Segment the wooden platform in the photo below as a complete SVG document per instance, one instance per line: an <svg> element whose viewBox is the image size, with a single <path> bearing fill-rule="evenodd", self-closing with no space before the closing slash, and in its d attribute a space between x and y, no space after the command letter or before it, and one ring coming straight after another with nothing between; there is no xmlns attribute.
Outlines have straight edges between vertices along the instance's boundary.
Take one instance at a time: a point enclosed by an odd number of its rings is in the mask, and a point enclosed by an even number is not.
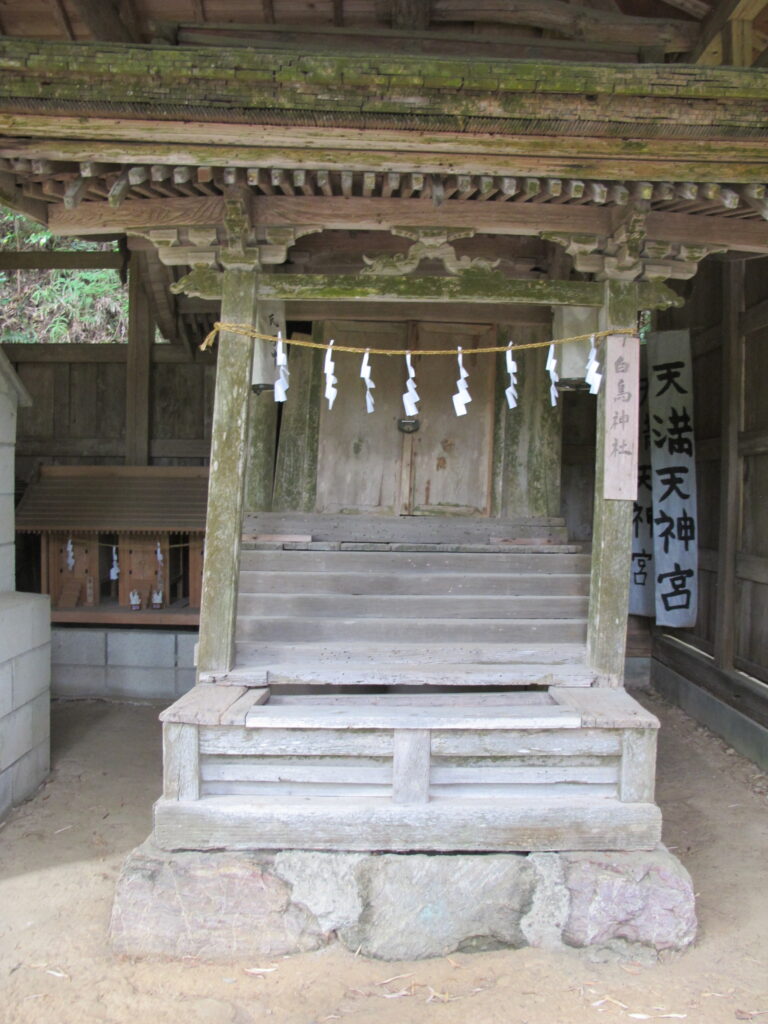
<svg viewBox="0 0 768 1024"><path fill-rule="evenodd" d="M652 848L660 839L660 814L653 801L657 721L623 691L589 688L503 693L414 693L272 696L269 691L201 683L164 713L164 795L155 808L155 841L165 849L240 849L285 848L367 850L535 850Z"/></svg>

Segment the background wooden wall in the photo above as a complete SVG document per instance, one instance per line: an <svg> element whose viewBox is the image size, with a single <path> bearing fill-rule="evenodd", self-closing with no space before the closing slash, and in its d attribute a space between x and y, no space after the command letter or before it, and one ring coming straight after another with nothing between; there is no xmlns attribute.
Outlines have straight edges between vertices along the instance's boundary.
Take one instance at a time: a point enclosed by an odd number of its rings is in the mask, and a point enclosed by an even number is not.
<svg viewBox="0 0 768 1024"><path fill-rule="evenodd" d="M693 630L656 632L653 654L666 667L763 726L768 727L768 433L768 259L709 259L702 263L697 277L686 286L686 307L666 313L660 329L691 327L694 373L699 522L700 585L698 622Z"/></svg>
<svg viewBox="0 0 768 1024"><path fill-rule="evenodd" d="M158 465L204 465L208 461L215 378L215 357L207 353L190 354L177 346L152 344L150 372L140 382L128 380L128 346L123 344L85 345L56 345L5 345L4 350L33 398L32 408L21 410L18 423L16 474L20 481L28 481L37 463L84 464L123 464L131 447L131 431L148 436L148 463ZM129 402L134 407L134 417L127 416Z"/></svg>

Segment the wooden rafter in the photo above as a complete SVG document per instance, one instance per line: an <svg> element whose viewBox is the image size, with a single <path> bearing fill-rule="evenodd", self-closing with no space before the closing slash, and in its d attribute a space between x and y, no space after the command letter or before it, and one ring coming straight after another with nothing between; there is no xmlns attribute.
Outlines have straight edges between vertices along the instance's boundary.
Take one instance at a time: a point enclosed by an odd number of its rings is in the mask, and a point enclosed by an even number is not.
<svg viewBox="0 0 768 1024"><path fill-rule="evenodd" d="M91 35L95 40L107 42L136 42L136 37L124 20L120 16L120 0L70 0L77 13Z"/></svg>
<svg viewBox="0 0 768 1024"><path fill-rule="evenodd" d="M700 0L662 0L666 5L684 11L699 20L707 17L710 13L711 9L711 5Z"/></svg>
<svg viewBox="0 0 768 1024"><path fill-rule="evenodd" d="M747 66L752 64L751 44L748 40L751 29L751 24L766 6L766 0L719 0L701 25L699 36L688 57L688 62L706 64L721 63L730 64L735 62L734 58Z"/></svg>
<svg viewBox="0 0 768 1024"><path fill-rule="evenodd" d="M65 36L69 40L74 40L75 36L69 15L64 4L63 0L48 0L51 4L53 13Z"/></svg>

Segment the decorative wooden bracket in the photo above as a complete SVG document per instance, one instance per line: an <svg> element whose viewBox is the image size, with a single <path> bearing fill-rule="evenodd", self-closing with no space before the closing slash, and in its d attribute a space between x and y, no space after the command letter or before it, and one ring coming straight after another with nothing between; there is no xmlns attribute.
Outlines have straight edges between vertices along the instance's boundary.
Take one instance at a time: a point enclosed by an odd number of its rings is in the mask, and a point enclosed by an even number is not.
<svg viewBox="0 0 768 1024"><path fill-rule="evenodd" d="M451 242L461 238L471 237L475 234L474 229L395 227L390 230L392 235L414 239L414 243L406 253L374 257L362 256L367 265L361 274L377 276L398 276L414 273L423 260L433 260L442 263L447 273L456 275L471 269L490 271L497 267L500 260L490 261L478 257L458 256Z"/></svg>
<svg viewBox="0 0 768 1024"><path fill-rule="evenodd" d="M263 231L264 241L256 242L251 231L246 232L237 203L227 202L224 224L219 226L158 229L133 232L148 239L157 249L161 262L168 266L224 266L236 269L257 269L261 266L284 264L287 260L289 249L303 236L322 231L322 227L314 225L299 225L268 227Z"/></svg>
<svg viewBox="0 0 768 1024"><path fill-rule="evenodd" d="M628 208L610 236L578 234L574 235L556 232L541 232L540 236L563 247L566 253L572 257L575 271L594 274L596 280L639 281L662 281L668 279L689 279L696 274L700 260L713 253L725 251L725 247L699 245L695 246L648 239L646 231L647 202L637 202Z"/></svg>

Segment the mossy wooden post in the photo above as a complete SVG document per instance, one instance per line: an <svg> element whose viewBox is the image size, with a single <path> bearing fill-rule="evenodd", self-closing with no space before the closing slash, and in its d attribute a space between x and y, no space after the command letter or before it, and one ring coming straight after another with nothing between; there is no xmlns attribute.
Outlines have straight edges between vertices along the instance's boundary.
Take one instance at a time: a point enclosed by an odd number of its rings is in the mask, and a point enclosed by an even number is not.
<svg viewBox="0 0 768 1024"><path fill-rule="evenodd" d="M275 468L277 424L277 406L272 388L256 393L251 392L249 399L247 461L244 503L247 514L272 509ZM269 315L280 303L259 303L256 308L256 330L260 333L276 336L278 327L284 332L284 312L277 318ZM263 341L254 342L267 349L266 356L268 363L272 363L272 345ZM270 366L268 376L274 380L274 367Z"/></svg>
<svg viewBox="0 0 768 1024"><path fill-rule="evenodd" d="M606 677L610 685L621 685L623 681L631 562L631 537L633 504L631 500L606 499L603 495L605 472L604 448L606 423L609 412L605 387L598 395L593 540L587 648L588 663ZM605 282L605 302L602 313L601 329L626 327L635 323L638 310L638 286L633 282L609 280Z"/></svg>
<svg viewBox="0 0 768 1024"><path fill-rule="evenodd" d="M509 382L503 352L499 357L497 371L494 443L493 514L504 518L517 517L559 517L561 513L561 470L562 426L561 403L553 407L550 398L550 382L546 370L547 348L540 348L516 353L519 372L518 408L509 411L504 391ZM551 337L551 328L546 325L505 325L500 328L497 342L500 346L511 339L518 344L544 341Z"/></svg>
<svg viewBox="0 0 768 1024"><path fill-rule="evenodd" d="M223 673L231 668L236 611L248 425L248 407L251 375L252 339L224 331L219 335L216 384L213 419L205 551L202 588L198 669L200 673ZM258 275L253 269L225 269L222 275L221 319L225 322L254 326Z"/></svg>

